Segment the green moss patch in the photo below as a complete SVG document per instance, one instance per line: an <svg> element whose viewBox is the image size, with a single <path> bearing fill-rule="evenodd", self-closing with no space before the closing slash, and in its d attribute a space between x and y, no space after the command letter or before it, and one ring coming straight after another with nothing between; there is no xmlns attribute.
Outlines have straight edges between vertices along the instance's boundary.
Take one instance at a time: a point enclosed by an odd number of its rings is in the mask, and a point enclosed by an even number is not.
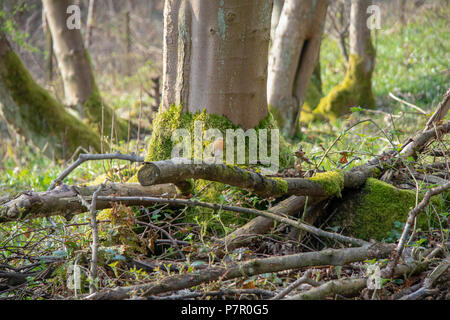
<svg viewBox="0 0 450 320"><path fill-rule="evenodd" d="M193 113L183 112L182 106L171 106L168 110L158 113L153 123L153 132L150 141L146 161L156 161L170 159L172 155L172 151L176 144L172 139L172 133L177 129L186 129L191 135L192 158L196 158L193 152L194 140L194 123L200 120L203 124L203 130L214 129L218 129L226 142L226 129L240 129L225 117L213 114L209 114L205 111ZM210 182L203 182L200 180L195 182L197 191L202 190L202 195L207 197L205 200L216 201L221 192L227 188L218 183L211 183L209 187L204 188ZM293 157L288 145L284 139L280 135L280 168L293 163ZM270 114L267 118L263 119L255 129L258 137L258 130L263 129L271 129L276 127L273 117ZM203 149L213 142L203 138ZM239 166L246 168L248 165L248 155L246 154L245 163ZM268 150L270 150L270 134L268 134ZM246 147L248 147L248 141L246 138ZM226 154L226 150L224 150L224 155Z"/></svg>
<svg viewBox="0 0 450 320"><path fill-rule="evenodd" d="M396 223L405 223L409 211L416 206L416 192L409 190L403 190L381 181L370 177L363 188L357 191L347 191L343 198L338 200L336 215L331 220L330 224L341 228L348 234L366 240L374 239L380 241L389 237L392 230L394 230ZM428 229L429 223L433 223L434 219L429 219L426 214L421 213L417 220L417 227L424 229ZM431 204L436 206L440 205L439 195L432 198ZM419 195L419 202L423 197L423 195Z"/></svg>
<svg viewBox="0 0 450 320"><path fill-rule="evenodd" d="M344 187L344 176L343 172L339 171L329 171L331 172L318 173L313 177L308 179L321 185L326 192L330 197L335 196L341 197L341 192Z"/></svg>
<svg viewBox="0 0 450 320"><path fill-rule="evenodd" d="M372 90L372 72L366 74L363 70L364 61L358 55L350 55L346 76L343 82L332 89L327 96L321 99L320 103L314 111L315 114L319 114L333 121L337 118L349 112L351 107L360 106L364 108L371 108L375 107L375 101Z"/></svg>
<svg viewBox="0 0 450 320"><path fill-rule="evenodd" d="M5 116L16 128L22 134L32 141L38 148L44 148L45 144L49 143L51 145L47 149L47 154L59 157L70 157L80 145L86 149L92 148L97 151L100 151L100 137L84 123L67 112L62 104L58 102L44 89L35 82L30 74L23 65L19 57L14 52L10 51L2 57L1 66L1 77L16 106L4 106L5 112Z"/></svg>

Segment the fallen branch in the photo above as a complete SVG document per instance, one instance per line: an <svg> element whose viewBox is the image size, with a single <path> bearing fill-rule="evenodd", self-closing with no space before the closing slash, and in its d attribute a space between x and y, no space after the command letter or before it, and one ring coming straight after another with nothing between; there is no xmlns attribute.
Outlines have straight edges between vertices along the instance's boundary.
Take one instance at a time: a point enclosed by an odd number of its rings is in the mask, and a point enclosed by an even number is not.
<svg viewBox="0 0 450 320"><path fill-rule="evenodd" d="M245 243L245 238L250 234L263 234L273 227L273 221L262 217L257 217L221 240L221 242L225 243L227 248L231 250ZM364 165L353 168L350 172L353 172L353 176L360 175L360 179L353 179L354 185L350 186L348 182L352 180L347 179L347 188L357 188L364 184L368 176L375 176L376 170L383 170L384 165L395 161L395 153L388 153L376 157ZM444 134L450 132L450 122L439 127L435 130L430 130L416 134L414 138L409 140L404 146L402 152L402 157L412 156L416 150L421 149L433 139L435 139L440 133ZM306 197L292 196L270 210L272 212L276 214L279 212L286 215L293 215L301 211L305 204ZM310 204L318 203L321 199L316 199L310 196L308 202ZM391 162L385 160L388 158Z"/></svg>
<svg viewBox="0 0 450 320"><path fill-rule="evenodd" d="M360 291L366 287L367 283L367 278L359 278L351 279L345 278L347 279L335 280L330 281L318 287L291 297L288 297L288 300L322 300L328 297L337 295L341 295L347 297L352 297L358 295Z"/></svg>
<svg viewBox="0 0 450 320"><path fill-rule="evenodd" d="M248 238L250 234L263 234L274 227L275 220L261 216L259 216L247 222L244 226L237 229L215 243L217 249L214 251L215 255L221 257L227 252L236 249L237 247L244 246L252 239ZM292 196L282 201L272 208L268 209L267 211L280 216L293 216L301 211L305 206L308 197L298 196ZM313 204L319 200L310 198L308 201L308 205Z"/></svg>
<svg viewBox="0 0 450 320"><path fill-rule="evenodd" d="M0 223L17 220L22 220L59 215L65 216L68 221L73 216L90 210L82 202L79 197L80 196L87 201L91 201L92 195L99 186L72 186L62 185L50 191L40 192L27 192L0 205ZM124 184L112 183L105 186L98 195L101 196L109 196L113 195L124 196L134 195L135 196L161 196L174 197L179 196L174 185L170 184L144 187L137 183L126 183ZM111 208L111 204L108 201L98 200L96 205L98 210ZM126 201L122 203L130 206L142 204L135 201Z"/></svg>
<svg viewBox="0 0 450 320"><path fill-rule="evenodd" d="M258 289L226 289L222 290L213 291L205 292L190 292L176 295L176 294L162 297L156 296L152 296L146 298L149 300L182 300L199 298L212 297L223 297L232 296L253 295L265 297L273 297L274 293L268 290Z"/></svg>
<svg viewBox="0 0 450 320"><path fill-rule="evenodd" d="M438 106L433 114L428 121L425 127L424 131L430 130L434 127L439 124L439 122L443 120L449 111L450 109L450 89L448 89L446 93L444 95L443 99Z"/></svg>
<svg viewBox="0 0 450 320"><path fill-rule="evenodd" d="M190 179L201 179L218 182L232 186L240 187L263 197L277 197L289 195L306 196L310 196L322 198L327 198L336 195L331 193L315 178L272 178L264 176L258 173L242 169L235 166L230 166L223 164L211 164L203 163L199 164L191 163L184 163L175 159L161 161L147 162L138 172L138 179L142 186L147 186L165 183L176 183ZM363 184L367 178L376 174L377 166L361 166L358 170L354 170L343 172L343 183L342 188L357 188ZM336 190L338 193L342 190Z"/></svg>
<svg viewBox="0 0 450 320"><path fill-rule="evenodd" d="M423 281L423 286L416 290L400 298L400 300L417 300L429 295L440 293L438 289L433 289L433 287L437 281L450 267L450 258L448 257L435 268L429 274Z"/></svg>
<svg viewBox="0 0 450 320"><path fill-rule="evenodd" d="M330 281L316 288L298 294L287 298L290 300L322 300L328 297L333 297L336 295L341 295L347 297L353 297L358 295L367 285L367 277L361 278L345 278L343 279ZM423 262L421 263L415 263L408 265L399 265L399 268L395 271L394 277L400 277L409 274L419 273L425 270L428 266L429 262Z"/></svg>
<svg viewBox="0 0 450 320"><path fill-rule="evenodd" d="M98 252L99 240L98 236L97 213L97 208L96 204L98 195L105 186L106 181L98 187L94 193L92 197L91 203L89 208L90 212L90 224L92 232L92 245L91 243L92 256L90 264L90 272L89 276L90 280L89 287L89 292L93 293L97 291L97 285L96 287L98 268Z"/></svg>
<svg viewBox="0 0 450 320"><path fill-rule="evenodd" d="M363 261L369 259L382 259L387 257L392 249L391 245L373 244L373 245L355 248L337 249L329 249L317 252L312 252L261 259L257 259L231 266L229 268L219 267L213 267L202 270L200 273L192 273L170 276L155 282L125 287L120 287L99 292L85 297L85 299L99 300L101 299L114 300L127 299L134 295L149 296L172 291L176 291L198 285L207 282L219 280L227 280L239 277L248 277L261 274L321 265L344 265L353 262Z"/></svg>

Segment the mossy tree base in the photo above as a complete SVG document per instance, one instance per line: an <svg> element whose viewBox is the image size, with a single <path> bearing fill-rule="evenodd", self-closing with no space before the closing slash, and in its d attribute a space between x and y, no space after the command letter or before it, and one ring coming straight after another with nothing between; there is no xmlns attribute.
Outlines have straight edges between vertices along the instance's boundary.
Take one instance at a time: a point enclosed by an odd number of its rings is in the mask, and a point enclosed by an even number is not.
<svg viewBox="0 0 450 320"><path fill-rule="evenodd" d="M5 118L15 129L18 133L24 136L36 146L50 156L58 158L70 158L79 147L100 151L100 137L87 125L67 112L62 104L58 102L44 89L36 83L17 55L11 49L7 40L0 35L1 46L0 69L0 93L1 97L0 110Z"/></svg>
<svg viewBox="0 0 450 320"><path fill-rule="evenodd" d="M227 129L235 130L240 128L229 121L226 117L207 113L206 110L194 113L184 112L182 106L171 106L169 109L164 111L160 110L153 123L153 132L149 144L146 158L146 162L166 160L172 158L172 151L176 144L172 139L172 133L177 129L186 129L193 139L195 132L195 122L201 121L203 125L203 132L209 129L219 129L225 141ZM200 179L195 182L195 191L202 190L203 199L209 201L217 201L222 191L226 189L225 185L218 183L210 183ZM293 163L293 157L288 145L280 136L280 168ZM275 129L276 126L271 114L267 118L263 119L255 129L257 134L260 129ZM203 139L202 144L202 150L215 141ZM244 167L248 167L248 155L246 154L245 163L239 166ZM191 144L192 148L191 155L195 158L194 149L194 145L193 140ZM271 148L269 140L267 148L269 153ZM248 139L246 139L246 148L248 151ZM226 153L226 145L223 152ZM205 188L206 184L211 184ZM269 132L268 136L270 140Z"/></svg>
<svg viewBox="0 0 450 320"><path fill-rule="evenodd" d="M349 62L346 76L343 82L332 89L327 96L321 99L319 104L313 113L318 116L322 116L331 120L332 121L336 120L337 118L350 112L351 107L359 106L363 108L374 108L376 103L372 91L372 71L368 72L364 72L364 62L359 56L352 54L349 58Z"/></svg>

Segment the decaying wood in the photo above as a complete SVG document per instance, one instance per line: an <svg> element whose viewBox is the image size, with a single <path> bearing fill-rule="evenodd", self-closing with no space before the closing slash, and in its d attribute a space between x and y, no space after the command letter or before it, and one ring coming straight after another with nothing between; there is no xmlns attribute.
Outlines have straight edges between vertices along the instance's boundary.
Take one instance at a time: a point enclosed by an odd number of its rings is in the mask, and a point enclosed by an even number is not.
<svg viewBox="0 0 450 320"><path fill-rule="evenodd" d="M86 201L91 201L93 193L97 190L98 186L72 186L62 185L50 191L42 192L25 192L16 198L8 201L0 205L0 223L16 220L22 220L59 215L67 217L89 211L79 198L80 194ZM113 195L126 196L161 196L174 197L178 195L176 187L171 184L144 187L136 183L127 183L123 184L117 183L112 183L105 186L99 194L99 196L109 196ZM97 210L111 208L111 203L98 199L96 206ZM141 204L140 202L132 201L124 201L123 204L131 206Z"/></svg>
<svg viewBox="0 0 450 320"><path fill-rule="evenodd" d="M234 265L227 268L221 267L213 267L202 270L200 273L192 273L170 276L156 282L152 282L134 286L122 287L118 287L114 289L102 291L85 297L85 299L100 300L100 299L113 300L127 299L134 295L145 296L155 295L166 292L176 291L198 285L202 283L220 280L227 280L239 277L248 277L261 274L321 265L344 265L353 262L363 261L367 259L379 259L386 258L392 249L391 245L372 244L372 245L356 248L336 249L329 249L317 252L311 252L260 259L256 259Z"/></svg>
<svg viewBox="0 0 450 320"><path fill-rule="evenodd" d="M424 130L425 131L432 129L432 128L440 123L448 113L450 109L450 89L448 89L446 93L444 95L443 99L438 106L436 110L430 118L427 123Z"/></svg>
<svg viewBox="0 0 450 320"><path fill-rule="evenodd" d="M297 178L272 178L264 176L258 173L223 164L193 163L186 163L175 159L151 162L146 162L144 166L138 171L138 180L144 186L166 183L175 183L189 179L201 179L218 182L242 188L264 197L278 197L288 195L323 197L330 197L322 185L309 179ZM353 170L344 172L344 188L359 188L366 180L366 179L374 174L377 164L373 165L361 167L357 170Z"/></svg>
<svg viewBox="0 0 450 320"><path fill-rule="evenodd" d="M349 297L357 296L367 285L367 278L363 277L364 278L345 278L343 279L330 281L320 286L287 298L290 300L319 300L338 295ZM397 277L403 276L406 274L417 273L423 271L428 265L428 261L423 263L415 263L408 265L400 265L393 277Z"/></svg>
<svg viewBox="0 0 450 320"><path fill-rule="evenodd" d="M216 246L215 255L221 257L227 252L231 251L239 247L245 246L251 239L248 235L253 234L263 234L275 226L276 221L262 216L258 216L248 222L243 226L237 229L222 239L216 242ZM277 215L284 216L293 216L300 212L305 206L308 197L300 196L291 196L270 209L268 211ZM308 201L308 205L312 205L321 199L310 199Z"/></svg>

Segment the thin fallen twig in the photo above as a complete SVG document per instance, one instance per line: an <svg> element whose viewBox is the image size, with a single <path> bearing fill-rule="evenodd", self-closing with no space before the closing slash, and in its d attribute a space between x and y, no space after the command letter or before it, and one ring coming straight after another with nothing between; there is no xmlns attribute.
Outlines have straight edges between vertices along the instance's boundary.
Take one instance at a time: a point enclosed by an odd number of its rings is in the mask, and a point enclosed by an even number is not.
<svg viewBox="0 0 450 320"><path fill-rule="evenodd" d="M129 298L134 295L149 296L172 291L176 291L196 286L202 283L219 280L223 281L241 277L250 277L255 275L292 269L297 269L311 266L324 265L342 265L350 263L374 258L379 259L387 257L392 249L392 245L378 244L373 244L356 248L334 249L329 249L318 252L310 252L266 258L264 259L256 259L232 265L226 268L221 266L209 267L198 272L182 274L175 274L158 280L137 285L107 289L102 292L95 293L84 297L85 300L112 299L112 300L125 299Z"/></svg>
<svg viewBox="0 0 450 320"><path fill-rule="evenodd" d="M311 279L310 276L312 272L311 270L307 270L304 275L300 278L298 279L283 290L270 300L278 300L282 299L291 292L299 286L304 283L310 284L310 285L315 287L320 285L321 284Z"/></svg>
<svg viewBox="0 0 450 320"><path fill-rule="evenodd" d="M202 202L195 200L173 199L150 197L107 197L99 196L98 199L101 200L114 202L127 201L139 201L143 203L147 202L152 203L163 203L183 205L194 207L198 206L208 208L217 211L221 210L249 214L254 214L278 221L279 222L284 223L299 229L313 234L320 237L325 237L334 240L359 246L370 244L368 242L360 239L353 238L330 232L324 231L318 228L296 221L292 219L268 212L254 209L238 207L233 206Z"/></svg>
<svg viewBox="0 0 450 320"><path fill-rule="evenodd" d="M106 184L107 180L99 186L97 190L94 192L90 206L90 215L91 219L90 223L92 231L92 256L90 270L90 278L89 291L91 294L97 292L96 287L98 264L98 250L99 242L98 233L97 216L96 203L98 195Z"/></svg>
<svg viewBox="0 0 450 320"><path fill-rule="evenodd" d="M395 96L395 95L390 92L388 96L395 100L418 111L422 114L424 115L428 115L427 114L424 110L419 107L404 100L400 98Z"/></svg>
<svg viewBox="0 0 450 320"><path fill-rule="evenodd" d="M161 232L166 235L172 244L175 249L179 253L180 257L184 260L186 260L186 258L182 251L180 249L178 245L178 243L170 234L170 233L165 230L164 229L149 222L149 223L144 222L140 221L136 221L137 224L144 225L157 230Z"/></svg>
<svg viewBox="0 0 450 320"><path fill-rule="evenodd" d="M419 288L419 289L406 295L399 299L402 300L417 300L422 298L426 296L433 295L439 293L439 289L433 289L433 287L440 276L444 274L450 267L450 257L445 258L440 264L429 273L423 282L423 286Z"/></svg>
<svg viewBox="0 0 450 320"><path fill-rule="evenodd" d="M74 170L83 163L87 161L104 160L124 160L134 162L144 162L144 157L139 156L134 153L128 154L130 155L120 153L119 151L115 153L103 154L80 154L77 160L65 170L54 180L48 190L52 190L58 185Z"/></svg>
<svg viewBox="0 0 450 320"><path fill-rule="evenodd" d="M166 296L161 297L157 296L150 296L146 298L149 300L180 300L200 298L208 297L219 297L239 295L239 296L244 295L255 295L269 297L273 297L274 293L268 290L258 289L224 289L220 290L205 292L189 292L182 294L177 294Z"/></svg>

